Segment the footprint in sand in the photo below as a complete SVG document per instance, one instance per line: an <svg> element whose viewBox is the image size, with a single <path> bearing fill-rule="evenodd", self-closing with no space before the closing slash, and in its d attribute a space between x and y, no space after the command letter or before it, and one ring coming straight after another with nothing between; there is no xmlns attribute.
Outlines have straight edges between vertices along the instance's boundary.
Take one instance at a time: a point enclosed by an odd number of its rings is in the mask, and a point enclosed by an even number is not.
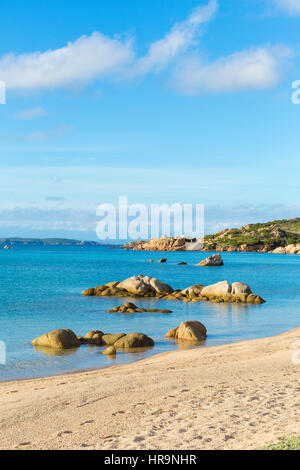
<svg viewBox="0 0 300 470"><path fill-rule="evenodd" d="M72 431L65 430L67 431L63 431L57 434L57 437L61 437L65 434L72 434Z"/></svg>
<svg viewBox="0 0 300 470"><path fill-rule="evenodd" d="M145 440L145 438L141 436L136 436L135 438L134 436L133 442L141 442Z"/></svg>
<svg viewBox="0 0 300 470"><path fill-rule="evenodd" d="M115 416L119 414L125 414L125 411L121 410L119 411L118 411L114 413L112 413L112 416ZM135 406L137 406L136 404Z"/></svg>

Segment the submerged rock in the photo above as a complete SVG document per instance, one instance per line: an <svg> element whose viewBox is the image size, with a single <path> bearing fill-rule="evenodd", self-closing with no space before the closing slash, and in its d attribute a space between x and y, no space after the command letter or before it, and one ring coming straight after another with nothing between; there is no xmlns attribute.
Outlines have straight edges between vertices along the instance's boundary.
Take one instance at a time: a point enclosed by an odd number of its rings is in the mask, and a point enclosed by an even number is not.
<svg viewBox="0 0 300 470"><path fill-rule="evenodd" d="M198 264L195 266L206 266L210 267L217 266L223 266L224 264L223 260L220 254L215 254L217 255L213 255L202 261Z"/></svg>
<svg viewBox="0 0 300 470"><path fill-rule="evenodd" d="M172 313L172 311L164 309L145 309L137 307L135 304L127 302L124 305L118 306L110 310L107 310L107 312L112 313L166 313Z"/></svg>
<svg viewBox="0 0 300 470"><path fill-rule="evenodd" d="M69 329L58 329L42 335L36 338L32 341L32 345L35 346L49 347L57 349L68 349L75 348L79 347L81 343L73 331Z"/></svg>

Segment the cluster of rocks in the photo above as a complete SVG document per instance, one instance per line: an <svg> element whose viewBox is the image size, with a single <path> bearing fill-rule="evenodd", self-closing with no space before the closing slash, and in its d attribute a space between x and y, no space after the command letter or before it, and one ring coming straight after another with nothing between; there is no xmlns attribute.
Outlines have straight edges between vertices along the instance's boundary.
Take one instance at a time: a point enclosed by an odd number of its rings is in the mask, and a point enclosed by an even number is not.
<svg viewBox="0 0 300 470"><path fill-rule="evenodd" d="M265 302L260 296L253 294L249 286L240 282L236 282L231 285L226 280L213 285L205 286L199 284L191 286L183 290L175 290L170 286L153 277L140 275L141 276L134 276L121 282L113 282L93 288L86 289L82 294L85 296L101 296L124 297L145 297L172 300L179 300L187 302L193 302L208 301L216 303L226 302L227 303L238 303L261 304Z"/></svg>
<svg viewBox="0 0 300 470"><path fill-rule="evenodd" d="M237 245L239 246L227 245L206 245L202 251L206 251L229 252L253 252L263 253L286 254L300 254L300 244L292 244L285 246L281 246L274 249L274 245L273 247L272 244L265 244L261 243L259 244L255 244L251 245L247 244Z"/></svg>
<svg viewBox="0 0 300 470"><path fill-rule="evenodd" d="M291 244L285 247L279 247L272 251L270 252L277 254L300 254L300 244Z"/></svg>
<svg viewBox="0 0 300 470"><path fill-rule="evenodd" d="M167 258L163 258L159 260L158 259L158 263L167 263ZM156 261L152 259L145 261L148 263L153 263Z"/></svg>
<svg viewBox="0 0 300 470"><path fill-rule="evenodd" d="M220 254L218 254L210 256L196 265L196 266L211 267L223 266L224 264L223 260ZM168 258L164 258L158 261L160 263L166 263ZM187 263L185 262L179 262L178 265L187 265ZM145 261L148 263L154 263L153 259Z"/></svg>
<svg viewBox="0 0 300 470"><path fill-rule="evenodd" d="M154 346L154 341L146 335L141 333L133 333L127 334L123 333L115 334L106 334L100 330L90 331L84 337L78 336L70 329L58 329L50 332L36 338L32 341L32 345L36 347L50 348L60 350L77 348L84 344L98 346L106 346L109 348L104 351L104 354L111 355L115 355L117 350L130 350L140 348L149 348Z"/></svg>
<svg viewBox="0 0 300 470"><path fill-rule="evenodd" d="M173 292L173 288L157 279L147 276L139 275L141 276L134 276L121 282L113 282L83 291L82 295L89 296L102 296L125 297L131 296L142 297L162 297Z"/></svg>
<svg viewBox="0 0 300 470"><path fill-rule="evenodd" d="M181 325L173 329L166 333L165 337L169 339L174 339L180 342L188 342L197 343L202 341L206 339L207 335L207 330L205 326L201 323L197 321L188 321L181 323Z"/></svg>
<svg viewBox="0 0 300 470"><path fill-rule="evenodd" d="M159 239L151 239L147 241L142 241L142 240L130 242L122 247L126 250L145 251L186 251L186 238L181 238L163 237Z"/></svg>
<svg viewBox="0 0 300 470"><path fill-rule="evenodd" d="M208 267L214 267L223 266L224 264L223 260L220 254L216 254L209 257L202 261L198 264L195 266Z"/></svg>
<svg viewBox="0 0 300 470"><path fill-rule="evenodd" d="M171 310L163 309L144 309L136 306L135 304L128 302L123 305L119 306L116 307L110 310L107 310L107 312L112 313L159 313L168 314L173 312Z"/></svg>

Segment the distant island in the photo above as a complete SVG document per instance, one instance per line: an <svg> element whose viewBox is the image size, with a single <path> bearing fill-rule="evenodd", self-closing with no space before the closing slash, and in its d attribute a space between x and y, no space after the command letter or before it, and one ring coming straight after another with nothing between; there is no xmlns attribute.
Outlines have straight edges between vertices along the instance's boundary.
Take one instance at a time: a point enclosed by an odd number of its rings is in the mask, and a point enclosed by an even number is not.
<svg viewBox="0 0 300 470"><path fill-rule="evenodd" d="M227 229L212 235L206 235L204 238L204 246L199 250L194 251L241 252L268 252L277 253L300 254L300 218L293 218L273 221L264 223L250 224L241 228ZM163 237L160 239L153 239L146 241L138 241L129 243L123 246L124 249L140 251L190 251L191 241L185 237L176 238L170 237Z"/></svg>
<svg viewBox="0 0 300 470"><path fill-rule="evenodd" d="M14 246L23 246L27 245L32 246L101 246L104 245L95 241L81 241L72 239L58 238L44 238L40 239L36 238L0 238L0 248L8 249Z"/></svg>

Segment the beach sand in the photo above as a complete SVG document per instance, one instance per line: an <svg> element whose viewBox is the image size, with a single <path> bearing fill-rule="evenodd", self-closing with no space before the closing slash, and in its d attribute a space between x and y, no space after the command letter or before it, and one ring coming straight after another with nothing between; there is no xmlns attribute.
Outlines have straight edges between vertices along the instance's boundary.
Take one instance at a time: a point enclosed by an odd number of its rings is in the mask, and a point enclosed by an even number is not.
<svg viewBox="0 0 300 470"><path fill-rule="evenodd" d="M0 383L0 449L6 449L203 449L254 449L300 433L300 366L291 362L293 341L300 340L300 328L287 333L276 337L215 347L183 350L166 353L124 366L35 380Z"/></svg>

